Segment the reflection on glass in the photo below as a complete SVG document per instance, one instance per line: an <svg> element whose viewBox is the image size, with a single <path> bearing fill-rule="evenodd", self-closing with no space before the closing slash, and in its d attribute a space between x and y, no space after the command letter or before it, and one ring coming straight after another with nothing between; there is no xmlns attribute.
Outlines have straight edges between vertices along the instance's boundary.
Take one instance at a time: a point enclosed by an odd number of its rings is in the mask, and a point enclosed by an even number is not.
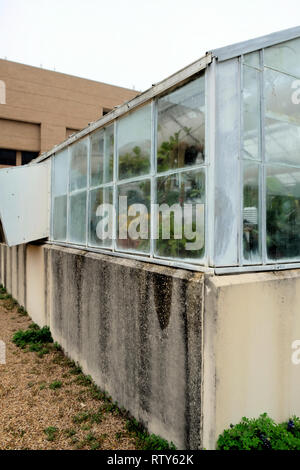
<svg viewBox="0 0 300 470"><path fill-rule="evenodd" d="M91 177L91 186L98 186L101 184L111 182L113 179L113 166L114 144L114 133L113 126L109 126L109 127L96 132L91 135L91 161L90 165Z"/></svg>
<svg viewBox="0 0 300 470"><path fill-rule="evenodd" d="M156 255L164 257L181 258L202 258L204 255L205 225L204 227L205 209L205 172L203 170L194 172L186 172L157 178L156 182L157 186L157 203L160 207L157 219L158 225L158 234L155 251ZM169 214L165 209L170 208ZM161 205L165 205L162 211ZM170 231L168 235L168 228Z"/></svg>
<svg viewBox="0 0 300 470"><path fill-rule="evenodd" d="M294 90L292 87L294 79L278 72L266 69L264 74L265 78L265 137L266 159L271 162L275 162L288 163L294 165L300 165L300 106L293 103L292 96Z"/></svg>
<svg viewBox="0 0 300 470"><path fill-rule="evenodd" d="M67 149L60 152L54 156L52 162L54 166L52 189L53 200L52 198L53 208L53 239L57 241L65 241L67 234L67 203L68 181L68 171L69 167L68 154L68 149Z"/></svg>
<svg viewBox="0 0 300 470"><path fill-rule="evenodd" d="M70 146L71 157L70 160L70 190L72 191L85 188L87 184L87 164L88 142L86 138Z"/></svg>
<svg viewBox="0 0 300 470"><path fill-rule="evenodd" d="M300 55L300 38L299 38L270 47L266 48L264 51L264 65L268 66L287 73L300 78L300 63L299 59Z"/></svg>
<svg viewBox="0 0 300 470"><path fill-rule="evenodd" d="M70 214L69 227L70 225L69 234L70 242L82 245L86 244L86 191L76 193L70 196Z"/></svg>
<svg viewBox="0 0 300 470"><path fill-rule="evenodd" d="M68 149L65 149L54 156L52 160L54 167L53 195L62 195L67 193L68 189L68 171L69 167L68 154Z"/></svg>
<svg viewBox="0 0 300 470"><path fill-rule="evenodd" d="M59 241L65 241L67 233L67 195L63 195L55 197L53 202L54 206L53 211L53 239Z"/></svg>
<svg viewBox="0 0 300 470"><path fill-rule="evenodd" d="M260 215L259 192L259 166L251 163L245 163L243 173L243 253L245 261L250 264L259 262L261 261L260 240L260 230L259 225Z"/></svg>
<svg viewBox="0 0 300 470"><path fill-rule="evenodd" d="M109 211L107 207L103 205L108 204L113 205L113 191L112 187L107 187L103 188L97 189L90 191L90 223L89 244L92 246L96 246L110 248L112 245L112 234L110 230L111 225L109 226L112 222L112 215ZM100 212L100 206L102 205L103 208Z"/></svg>
<svg viewBox="0 0 300 470"><path fill-rule="evenodd" d="M118 187L118 205L119 203L118 225L117 229L118 237L117 244L119 249L131 251L139 251L145 253L149 252L150 244L150 180L146 180L120 185ZM120 197L125 197L127 197L127 208L120 204ZM136 232L140 233L139 238L135 238L131 235L136 226ZM136 214L132 215L135 209L133 204L138 204L143 207L136 207ZM146 233L142 230L146 227Z"/></svg>
<svg viewBox="0 0 300 470"><path fill-rule="evenodd" d="M180 168L204 163L205 143L205 83L204 74L202 76L158 100L158 127L157 162L158 172L164 171L174 168Z"/></svg>
<svg viewBox="0 0 300 470"><path fill-rule="evenodd" d="M147 174L150 170L151 138L151 105L146 105L118 121L118 136L117 140L118 146L119 170L119 179L124 179Z"/></svg>
<svg viewBox="0 0 300 470"><path fill-rule="evenodd" d="M267 167L267 252L269 260L286 260L293 259L300 256L300 170L286 167L272 166Z"/></svg>
<svg viewBox="0 0 300 470"><path fill-rule="evenodd" d="M245 65L246 64L253 67L259 68L260 66L260 61L259 52L257 51L246 54L243 57Z"/></svg>
<svg viewBox="0 0 300 470"><path fill-rule="evenodd" d="M243 134L244 144L244 158L259 160L261 160L260 149L260 72L245 66L243 68L243 116L244 130Z"/></svg>

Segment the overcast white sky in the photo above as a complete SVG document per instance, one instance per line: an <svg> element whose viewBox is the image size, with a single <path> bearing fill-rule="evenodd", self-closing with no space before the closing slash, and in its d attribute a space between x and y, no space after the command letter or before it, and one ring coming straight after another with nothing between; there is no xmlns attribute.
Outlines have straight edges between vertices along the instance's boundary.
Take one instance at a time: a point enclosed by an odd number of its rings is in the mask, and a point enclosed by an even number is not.
<svg viewBox="0 0 300 470"><path fill-rule="evenodd" d="M300 22L300 0L97 0L0 0L0 57L15 61L70 74L139 90L143 90L199 58L208 50L273 32L295 26Z"/></svg>

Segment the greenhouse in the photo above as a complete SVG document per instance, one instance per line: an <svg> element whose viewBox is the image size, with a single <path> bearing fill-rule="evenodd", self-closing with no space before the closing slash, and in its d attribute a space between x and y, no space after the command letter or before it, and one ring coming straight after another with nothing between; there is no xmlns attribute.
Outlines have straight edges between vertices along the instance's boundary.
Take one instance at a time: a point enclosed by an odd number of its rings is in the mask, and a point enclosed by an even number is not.
<svg viewBox="0 0 300 470"><path fill-rule="evenodd" d="M300 318L300 26L209 52L200 59L113 110L27 165L0 170L0 282L40 327L49 326L54 341L106 392L149 430L173 443L180 449L215 448L218 435L245 416L252 417L266 413L279 423L300 415L300 385L299 362L293 362L294 354L299 354Z"/></svg>
<svg viewBox="0 0 300 470"><path fill-rule="evenodd" d="M281 269L300 262L300 27L212 51L199 60L114 110L36 160L33 165L44 161L51 164L51 216L46 230L49 242L164 264L217 273L235 271ZM5 217L2 212L3 231L5 236ZM7 240L8 245L16 244Z"/></svg>

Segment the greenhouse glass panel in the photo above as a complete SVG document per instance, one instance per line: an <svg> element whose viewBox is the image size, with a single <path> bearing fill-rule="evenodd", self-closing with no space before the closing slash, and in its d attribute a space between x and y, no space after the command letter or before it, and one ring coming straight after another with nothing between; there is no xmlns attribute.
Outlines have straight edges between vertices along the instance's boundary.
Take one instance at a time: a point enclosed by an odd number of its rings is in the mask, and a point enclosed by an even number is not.
<svg viewBox="0 0 300 470"><path fill-rule="evenodd" d="M160 177L156 179L157 195L157 203L159 206L156 223L158 223L155 254L162 257L197 259L203 258L204 254L205 226L204 222L205 218L205 170L191 172L182 172L167 176Z"/></svg>
<svg viewBox="0 0 300 470"><path fill-rule="evenodd" d="M253 67L260 68L260 56L258 51L254 51L256 52L249 53L243 56L244 62L246 64Z"/></svg>
<svg viewBox="0 0 300 470"><path fill-rule="evenodd" d="M159 173L170 169L203 164L205 152L205 79L203 74L202 76L158 100L157 156L157 167Z"/></svg>
<svg viewBox="0 0 300 470"><path fill-rule="evenodd" d="M53 213L53 239L60 241L65 241L67 236L67 195L60 196L55 196L53 202L54 206Z"/></svg>
<svg viewBox="0 0 300 470"><path fill-rule="evenodd" d="M101 184L111 182L113 178L113 165L114 143L114 139L113 126L110 126L104 130L104 129L91 135L91 142L90 179L90 183L92 187L98 186Z"/></svg>
<svg viewBox="0 0 300 470"><path fill-rule="evenodd" d="M118 216L117 239L117 245L121 250L136 251L148 253L150 248L150 181L148 180L141 181L124 184L118 186Z"/></svg>
<svg viewBox="0 0 300 470"><path fill-rule="evenodd" d="M66 149L56 154L53 159L53 186L52 190L54 195L60 195L67 194L68 190L68 174L69 168L68 153L68 149Z"/></svg>
<svg viewBox="0 0 300 470"><path fill-rule="evenodd" d="M111 248L112 244L112 213L110 212L113 202L113 187L104 187L106 188L101 188L90 191L90 208L89 243L90 246Z"/></svg>
<svg viewBox="0 0 300 470"><path fill-rule="evenodd" d="M266 201L267 205L267 252L269 260L291 260L300 257L300 169L280 166L268 166L267 171L267 197Z"/></svg>
<svg viewBox="0 0 300 470"><path fill-rule="evenodd" d="M151 116L152 114L151 105L146 105L118 121L117 130L118 159L119 165L119 179L125 179L148 174L150 170L151 140Z"/></svg>
<svg viewBox="0 0 300 470"><path fill-rule="evenodd" d="M88 146L88 140L84 139L70 146L70 190L72 191L81 189L86 188L87 184L87 168Z"/></svg>
<svg viewBox="0 0 300 470"><path fill-rule="evenodd" d="M259 160L261 159L260 146L260 125L261 121L260 108L260 72L254 69L244 66L243 69L243 122L244 126L243 137L243 157L250 159Z"/></svg>
<svg viewBox="0 0 300 470"><path fill-rule="evenodd" d="M265 142L266 160L273 162L287 163L293 165L300 165L300 106L292 102L293 83L294 79L284 74L271 70L266 69L264 74L265 80Z"/></svg>
<svg viewBox="0 0 300 470"><path fill-rule="evenodd" d="M269 47L264 50L264 64L267 66L300 78L300 63L299 59L300 55L300 37L274 46Z"/></svg>
<svg viewBox="0 0 300 470"><path fill-rule="evenodd" d="M252 163L248 163L244 162L243 169L243 254L246 264L252 264L261 262L260 225L260 205L259 188L260 178L259 165Z"/></svg>
<svg viewBox="0 0 300 470"><path fill-rule="evenodd" d="M52 188L53 204L53 240L65 241L67 236L67 204L68 182L69 163L68 156L68 149L56 154L53 160L53 184Z"/></svg>
<svg viewBox="0 0 300 470"><path fill-rule="evenodd" d="M69 237L69 241L76 244L82 245L86 245L86 197L87 191L81 191L83 192L78 192L70 196L70 204Z"/></svg>

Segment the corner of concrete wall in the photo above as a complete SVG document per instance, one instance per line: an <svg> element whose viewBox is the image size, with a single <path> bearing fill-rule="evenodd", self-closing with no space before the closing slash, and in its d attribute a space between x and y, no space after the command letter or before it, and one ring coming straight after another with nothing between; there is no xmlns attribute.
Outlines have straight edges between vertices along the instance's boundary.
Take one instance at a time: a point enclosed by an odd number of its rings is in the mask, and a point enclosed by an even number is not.
<svg viewBox="0 0 300 470"><path fill-rule="evenodd" d="M300 270L289 270L279 272L247 273L225 276L214 276L206 280L204 324L204 407L203 411L204 421L204 447L213 448L219 435L232 423L236 424L243 416L257 417L266 411L276 422L281 422L295 415L300 415L300 367L292 363L292 342L300 338Z"/></svg>

